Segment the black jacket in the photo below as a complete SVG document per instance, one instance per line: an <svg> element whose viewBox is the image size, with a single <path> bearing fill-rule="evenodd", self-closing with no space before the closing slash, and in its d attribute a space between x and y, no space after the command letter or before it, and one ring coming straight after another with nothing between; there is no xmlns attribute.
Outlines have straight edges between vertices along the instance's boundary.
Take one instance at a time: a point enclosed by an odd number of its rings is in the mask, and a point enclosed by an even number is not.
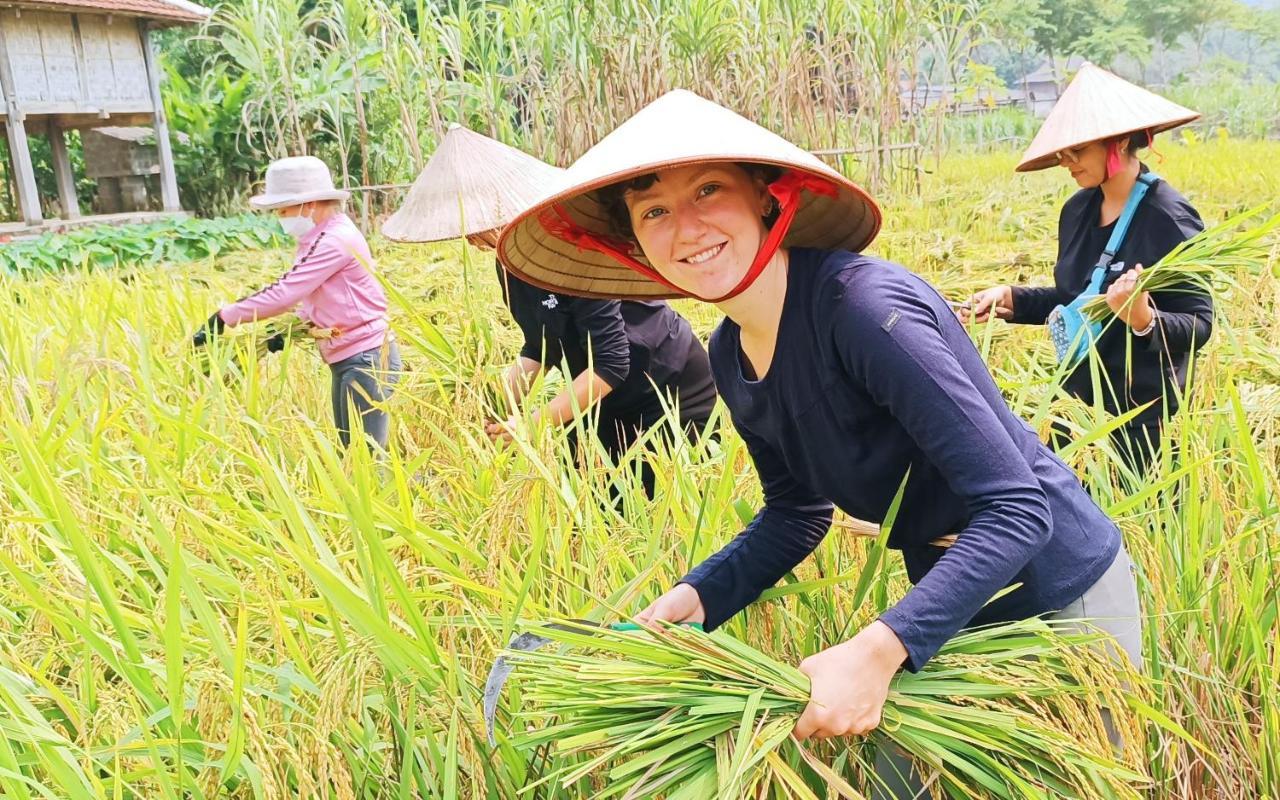
<svg viewBox="0 0 1280 800"><path fill-rule="evenodd" d="M1162 291L1151 294L1156 311L1156 329L1147 337L1137 337L1119 320L1107 326L1095 349L1103 372L1103 407L1117 415L1152 400L1157 401L1137 418L1134 424L1157 424L1166 411L1171 417L1178 409L1178 393L1185 390L1188 367L1195 350L1211 338L1213 315L1212 297L1196 287L1186 287L1177 291ZM1098 226L1103 191L1098 188L1080 190L1065 203L1060 216L1058 256L1052 288L1013 287L1013 323L1042 324L1056 305L1070 303L1085 287L1115 225ZM1137 211L1114 263L1124 263L1124 269L1107 274L1102 292L1122 273L1140 264L1148 269L1182 242L1205 228L1196 209L1174 188L1161 179L1148 192ZM1088 403L1095 402L1088 358L1067 377L1063 385L1072 394Z"/></svg>
<svg viewBox="0 0 1280 800"><path fill-rule="evenodd" d="M509 273L499 263L497 270L505 301L525 339L519 354L550 368L566 365L573 378L589 367L613 389L601 402L601 412L621 419L659 405L654 383L661 389L679 389L681 397L714 396L705 350L696 338L688 322L666 303L591 299L551 292L534 286ZM681 385L686 371L696 377L699 387Z"/></svg>

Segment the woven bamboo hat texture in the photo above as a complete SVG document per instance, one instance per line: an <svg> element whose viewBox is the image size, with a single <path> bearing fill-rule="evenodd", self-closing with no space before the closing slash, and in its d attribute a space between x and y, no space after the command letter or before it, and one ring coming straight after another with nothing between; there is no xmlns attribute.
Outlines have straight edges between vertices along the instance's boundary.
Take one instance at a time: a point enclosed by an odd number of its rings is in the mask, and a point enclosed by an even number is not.
<svg viewBox="0 0 1280 800"><path fill-rule="evenodd" d="M1051 111L1015 169L1020 172L1034 171L1058 165L1057 153L1080 145L1138 132L1159 133L1198 119L1199 114L1121 78L1086 61Z"/></svg>
<svg viewBox="0 0 1280 800"><path fill-rule="evenodd" d="M775 166L806 185L783 245L859 251L875 239L882 217L873 199L861 188L811 154L770 131L717 104L685 90L674 90L652 102L601 140L565 171L560 188L521 213L507 227L499 243L499 258L513 272L537 286L580 296L626 299L656 299L683 296L676 290L628 266L612 255L581 245L586 238L616 239L606 210L594 190L671 167L720 162L748 162ZM617 242L633 260L651 270L646 259L633 242Z"/></svg>
<svg viewBox="0 0 1280 800"><path fill-rule="evenodd" d="M381 230L388 239L404 242L428 242L454 239L503 227L522 210L558 186L564 171L501 142L457 125L452 125L412 186L399 209L383 223Z"/></svg>

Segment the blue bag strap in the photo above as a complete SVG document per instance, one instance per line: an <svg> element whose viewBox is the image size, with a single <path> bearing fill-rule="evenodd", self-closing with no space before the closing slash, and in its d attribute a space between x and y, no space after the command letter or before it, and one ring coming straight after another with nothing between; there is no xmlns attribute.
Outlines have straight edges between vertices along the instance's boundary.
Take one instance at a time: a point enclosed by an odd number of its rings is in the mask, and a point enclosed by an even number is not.
<svg viewBox="0 0 1280 800"><path fill-rule="evenodd" d="M1120 216L1117 220L1107 244L1096 265L1085 293L1092 295L1099 292L1107 270L1124 242L1133 217L1138 207L1148 191L1160 178L1156 173L1148 171L1139 174Z"/></svg>

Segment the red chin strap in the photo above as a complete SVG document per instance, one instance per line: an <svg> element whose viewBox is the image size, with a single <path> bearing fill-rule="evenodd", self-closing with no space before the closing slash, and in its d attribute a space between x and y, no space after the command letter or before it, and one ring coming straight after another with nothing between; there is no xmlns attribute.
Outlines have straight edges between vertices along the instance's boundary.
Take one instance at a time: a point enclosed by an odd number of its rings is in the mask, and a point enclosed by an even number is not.
<svg viewBox="0 0 1280 800"><path fill-rule="evenodd" d="M1155 155L1160 163L1164 163L1164 155L1155 147L1155 133L1148 129L1147 131L1148 141L1147 147L1153 155Z"/></svg>
<svg viewBox="0 0 1280 800"><path fill-rule="evenodd" d="M1106 179L1110 179L1114 175L1121 171L1123 164L1121 159L1118 141L1114 140L1107 144Z"/></svg>
<svg viewBox="0 0 1280 800"><path fill-rule="evenodd" d="M737 296L753 285L778 251L799 209L802 192L806 190L828 197L838 197L838 186L828 179L796 170L789 170L767 186L770 194L778 201L779 216L767 234L746 274L730 292L718 298L702 298L685 291L668 280L654 269L636 260L631 254L634 249L632 243L618 238L591 233L574 222L561 205L552 205L538 215L538 221L547 232L584 250L602 253L633 270L681 295L712 303L724 302Z"/></svg>
<svg viewBox="0 0 1280 800"><path fill-rule="evenodd" d="M1121 157L1119 140L1113 140L1107 145L1106 180L1123 170L1123 162ZM1162 161L1164 157L1155 147L1154 138L1155 134L1149 129L1145 129L1148 139L1147 147Z"/></svg>

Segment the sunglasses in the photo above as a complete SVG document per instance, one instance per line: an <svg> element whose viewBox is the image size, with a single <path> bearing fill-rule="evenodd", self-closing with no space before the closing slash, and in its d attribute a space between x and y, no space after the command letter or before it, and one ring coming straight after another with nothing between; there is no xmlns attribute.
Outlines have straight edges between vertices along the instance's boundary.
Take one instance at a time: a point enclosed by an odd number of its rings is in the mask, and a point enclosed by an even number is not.
<svg viewBox="0 0 1280 800"><path fill-rule="evenodd" d="M1058 151L1055 154L1060 164L1065 163L1078 164L1081 155L1088 146L1088 144Z"/></svg>

